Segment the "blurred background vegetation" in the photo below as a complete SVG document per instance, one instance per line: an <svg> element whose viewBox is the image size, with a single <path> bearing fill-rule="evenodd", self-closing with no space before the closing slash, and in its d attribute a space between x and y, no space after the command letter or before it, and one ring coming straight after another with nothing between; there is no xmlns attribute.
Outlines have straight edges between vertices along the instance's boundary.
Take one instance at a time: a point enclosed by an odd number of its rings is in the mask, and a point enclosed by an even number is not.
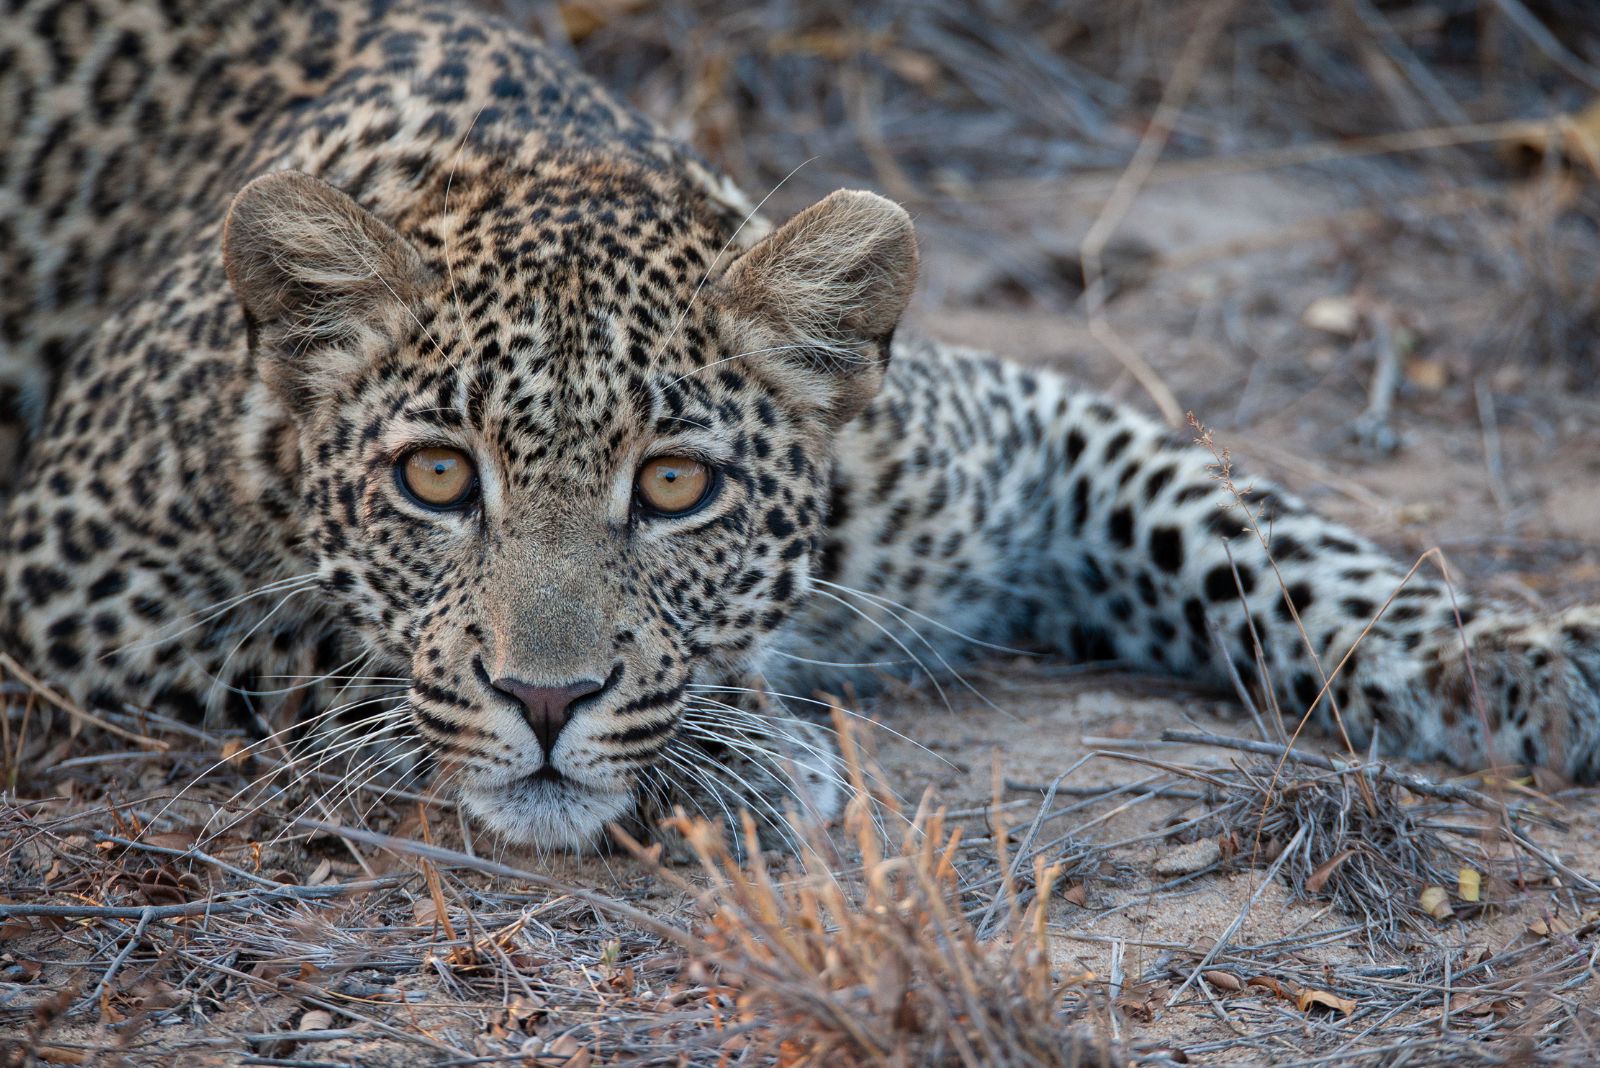
<svg viewBox="0 0 1600 1068"><path fill-rule="evenodd" d="M1570 385L1593 384L1599 283L1593 237L1600 113L1584 111L1600 94L1600 2L1581 0L761 0L566 0L497 0L500 12L537 32L706 154L758 197L776 188L771 204L781 215L838 186L866 184L900 200L916 213L926 241L967 256L955 276L932 279L944 301L1007 299L1060 306L1081 288L1080 244L1113 182L1134 157L1166 94L1176 95L1152 181L1182 173L1182 161L1227 161L1215 173L1282 170L1294 147L1314 161L1287 171L1296 182L1337 186L1344 204L1385 214L1391 229L1419 231L1469 261L1496 295L1471 348L1475 357L1559 365ZM1129 237L1108 244L1106 274L1139 277L1161 266L1161 243ZM1472 129L1529 119L1528 129Z"/></svg>

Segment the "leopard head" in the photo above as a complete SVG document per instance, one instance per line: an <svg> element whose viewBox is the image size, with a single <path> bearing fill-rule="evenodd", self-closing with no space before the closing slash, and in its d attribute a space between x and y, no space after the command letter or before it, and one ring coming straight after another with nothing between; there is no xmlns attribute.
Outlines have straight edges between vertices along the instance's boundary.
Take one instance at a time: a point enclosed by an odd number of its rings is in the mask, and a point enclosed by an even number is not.
<svg viewBox="0 0 1600 1068"><path fill-rule="evenodd" d="M413 728L456 779L468 810L506 837L554 847L582 847L633 808L643 782L677 773L664 763L694 682L747 669L806 593L826 517L832 435L872 399L883 379L891 335L914 286L917 257L911 222L900 207L870 193L838 191L745 248L738 248L725 212L657 172L577 162L525 176L457 174L441 198L420 197L386 219L322 180L289 171L258 177L235 197L224 232L224 264L247 319L258 388L290 429L277 461L303 505L301 537L331 603L382 661L408 678Z"/></svg>

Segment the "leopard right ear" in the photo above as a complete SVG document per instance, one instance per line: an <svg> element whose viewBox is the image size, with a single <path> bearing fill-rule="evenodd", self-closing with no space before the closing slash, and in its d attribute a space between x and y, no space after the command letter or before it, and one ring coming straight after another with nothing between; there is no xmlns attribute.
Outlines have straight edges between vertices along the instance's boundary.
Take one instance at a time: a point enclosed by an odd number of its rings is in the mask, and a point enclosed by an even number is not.
<svg viewBox="0 0 1600 1068"><path fill-rule="evenodd" d="M234 197L224 226L222 244L225 271L245 311L252 349L259 354L261 376L297 409L304 410L323 397L335 395L380 349L401 339L412 321L410 304L424 291L433 277L417 250L390 226L330 184L302 173L284 170L255 178Z"/></svg>

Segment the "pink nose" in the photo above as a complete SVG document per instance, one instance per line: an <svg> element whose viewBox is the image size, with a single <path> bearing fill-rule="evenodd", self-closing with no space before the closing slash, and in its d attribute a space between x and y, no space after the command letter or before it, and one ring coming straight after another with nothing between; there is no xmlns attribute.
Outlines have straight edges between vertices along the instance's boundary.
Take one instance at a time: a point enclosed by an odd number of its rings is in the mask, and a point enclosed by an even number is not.
<svg viewBox="0 0 1600 1068"><path fill-rule="evenodd" d="M570 707L573 703L602 689L605 684L599 680L586 679L561 686L534 686L512 677L503 677L492 682L495 688L514 698L521 704L523 715L542 747L547 758L553 751L558 737L568 720Z"/></svg>

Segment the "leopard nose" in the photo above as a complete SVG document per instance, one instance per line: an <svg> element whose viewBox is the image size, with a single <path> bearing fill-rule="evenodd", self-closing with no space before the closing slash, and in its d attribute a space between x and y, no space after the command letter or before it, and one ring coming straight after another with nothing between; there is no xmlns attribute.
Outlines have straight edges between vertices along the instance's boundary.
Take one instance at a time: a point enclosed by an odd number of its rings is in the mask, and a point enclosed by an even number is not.
<svg viewBox="0 0 1600 1068"><path fill-rule="evenodd" d="M560 686L535 686L512 677L503 677L492 681L496 689L512 697L520 703L523 717L533 731L547 757L552 753L559 735L569 719L569 710L574 703L603 689L606 684L600 680L586 679Z"/></svg>

